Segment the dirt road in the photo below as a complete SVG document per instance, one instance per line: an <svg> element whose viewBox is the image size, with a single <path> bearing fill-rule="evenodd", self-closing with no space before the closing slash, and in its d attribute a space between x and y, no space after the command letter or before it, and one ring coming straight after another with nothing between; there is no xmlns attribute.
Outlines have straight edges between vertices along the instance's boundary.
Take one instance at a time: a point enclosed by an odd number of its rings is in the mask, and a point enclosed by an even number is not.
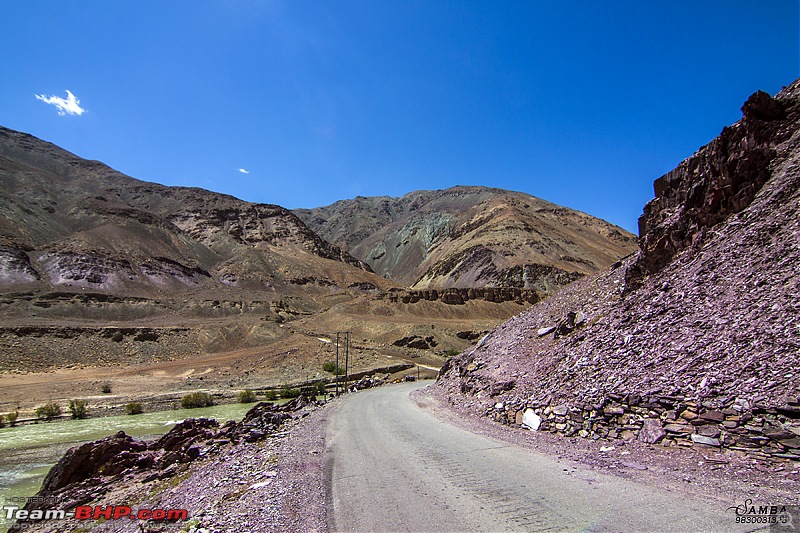
<svg viewBox="0 0 800 533"><path fill-rule="evenodd" d="M410 400L409 392L426 384L410 383L365 391L344 399L331 414L326 447L326 473L329 527L335 531L746 531L747 527L735 524L735 515L717 504L709 504L587 469L569 467L552 457L477 435L440 421Z"/></svg>

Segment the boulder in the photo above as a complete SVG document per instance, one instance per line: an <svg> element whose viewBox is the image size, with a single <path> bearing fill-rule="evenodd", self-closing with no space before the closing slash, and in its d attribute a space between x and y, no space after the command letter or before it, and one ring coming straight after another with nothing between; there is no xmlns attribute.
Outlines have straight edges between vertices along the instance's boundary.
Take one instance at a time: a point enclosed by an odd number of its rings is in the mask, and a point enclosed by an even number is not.
<svg viewBox="0 0 800 533"><path fill-rule="evenodd" d="M113 475L127 467L115 461L121 456L125 459L124 464L130 466L134 465L136 461L134 454L145 451L148 445L127 435L123 430L114 435L70 449L48 473L42 485L41 491L54 491L66 486L98 475L102 473Z"/></svg>
<svg viewBox="0 0 800 533"><path fill-rule="evenodd" d="M538 431L541 425L542 420L541 417L534 412L533 409L527 408L523 414L522 419L522 425L533 431Z"/></svg>
<svg viewBox="0 0 800 533"><path fill-rule="evenodd" d="M693 443L701 444L709 446L720 447L720 443L718 439L701 435L696 433L691 434L691 439Z"/></svg>
<svg viewBox="0 0 800 533"><path fill-rule="evenodd" d="M537 336L541 337L549 334L556 330L556 326L549 326L547 327L539 328L537 331Z"/></svg>
<svg viewBox="0 0 800 533"><path fill-rule="evenodd" d="M656 419L648 418L643 421L643 426L639 433L638 438L639 441L649 444L653 444L657 443L665 437L666 433L662 426L661 422Z"/></svg>

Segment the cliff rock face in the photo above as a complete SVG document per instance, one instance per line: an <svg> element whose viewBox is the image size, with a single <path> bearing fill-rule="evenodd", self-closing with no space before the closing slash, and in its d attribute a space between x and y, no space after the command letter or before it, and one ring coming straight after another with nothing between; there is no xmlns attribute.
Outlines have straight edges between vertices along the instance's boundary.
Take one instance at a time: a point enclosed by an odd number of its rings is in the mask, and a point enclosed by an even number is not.
<svg viewBox="0 0 800 533"><path fill-rule="evenodd" d="M453 403L465 404L503 424L518 425L527 411L541 418L540 430L620 442L636 439L672 446L733 448L761 459L800 459L800 393L797 370L800 366L800 302L800 96L800 79L773 98L758 92L743 105L743 119L655 183L656 199L649 203L641 220L641 252L596 275L581 279L501 326L473 348L452 359L441 369L438 385Z"/></svg>
<svg viewBox="0 0 800 533"><path fill-rule="evenodd" d="M724 128L720 136L654 183L655 198L647 204L639 221L640 247L642 251L635 266L629 270L628 283L634 283L644 276L658 271L671 261L676 254L687 248L699 249L706 239L708 230L749 205L771 174L771 166L777 155L776 147L789 138L796 123L796 110L784 99L775 99L759 90L751 96L742 107L743 119L732 126Z"/></svg>
<svg viewBox="0 0 800 533"><path fill-rule="evenodd" d="M416 191L400 198L378 197L341 201L326 207L295 211L311 228L372 266L376 272L418 290L430 289L503 287L551 293L573 280L606 267L636 249L633 237L622 229L588 215L552 204L526 194L482 187L460 186L438 191Z"/></svg>

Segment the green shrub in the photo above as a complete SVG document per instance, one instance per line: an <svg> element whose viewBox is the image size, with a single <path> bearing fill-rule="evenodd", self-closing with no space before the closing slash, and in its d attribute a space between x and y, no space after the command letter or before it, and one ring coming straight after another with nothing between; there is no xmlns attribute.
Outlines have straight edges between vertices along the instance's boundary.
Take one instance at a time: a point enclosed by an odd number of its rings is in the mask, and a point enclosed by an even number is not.
<svg viewBox="0 0 800 533"><path fill-rule="evenodd" d="M323 363L323 370L327 372L333 373L335 375L344 375L345 370L342 366L337 366L335 362L331 361L326 361L328 362Z"/></svg>
<svg viewBox="0 0 800 533"><path fill-rule="evenodd" d="M301 390L297 388L291 388L288 386L284 386L281 390L281 398L286 399L290 399L298 397L301 395Z"/></svg>
<svg viewBox="0 0 800 533"><path fill-rule="evenodd" d="M253 391L249 389L245 389L238 393L238 399L239 403L247 404L248 403L252 403L256 401L256 395Z"/></svg>
<svg viewBox="0 0 800 533"><path fill-rule="evenodd" d="M111 385L107 383L105 384L103 384L101 388L101 392L104 394L110 394L112 391Z"/></svg>
<svg viewBox="0 0 800 533"><path fill-rule="evenodd" d="M45 420L51 420L54 418L60 417L62 413L61 407L57 403L50 403L39 407L35 409L35 415L39 418Z"/></svg>
<svg viewBox="0 0 800 533"><path fill-rule="evenodd" d="M88 417L88 404L86 400L70 400L69 407L70 414L73 419L83 419Z"/></svg>
<svg viewBox="0 0 800 533"><path fill-rule="evenodd" d="M444 353L449 357L453 357L459 355L461 352L459 350L453 349L449 349Z"/></svg>
<svg viewBox="0 0 800 533"><path fill-rule="evenodd" d="M278 400L279 396L276 390L270 389L265 392L265 399L268 401L273 401Z"/></svg>
<svg viewBox="0 0 800 533"><path fill-rule="evenodd" d="M130 415L134 415L143 413L143 408L141 402L131 402L126 404L125 408L126 414Z"/></svg>
<svg viewBox="0 0 800 533"><path fill-rule="evenodd" d="M202 392L194 392L184 396L181 401L181 406L184 408L200 408L214 405L213 399L209 394Z"/></svg>
<svg viewBox="0 0 800 533"><path fill-rule="evenodd" d="M9 426L13 427L17 424L16 423L18 416L18 412L16 411L14 412L9 413L6 415L7 421L8 419Z"/></svg>

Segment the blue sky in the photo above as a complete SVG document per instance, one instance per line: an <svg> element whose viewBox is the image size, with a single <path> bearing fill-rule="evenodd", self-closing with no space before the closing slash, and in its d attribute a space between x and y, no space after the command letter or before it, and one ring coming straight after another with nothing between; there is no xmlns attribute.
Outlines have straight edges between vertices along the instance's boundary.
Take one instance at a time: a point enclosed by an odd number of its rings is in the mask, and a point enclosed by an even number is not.
<svg viewBox="0 0 800 533"><path fill-rule="evenodd" d="M633 231L644 204L652 197L652 182L741 117L740 104L758 88L774 94L800 75L800 16L797 0L696 0L503 2L387 1L103 1L8 1L0 3L0 124L49 140L85 158L98 159L135 178L172 185L198 186L257 202L276 203L290 208L319 206L359 195L401 195L412 190L444 188L460 184L485 185L521 191L599 216ZM67 90L77 99L61 113L48 97L68 98Z"/></svg>

